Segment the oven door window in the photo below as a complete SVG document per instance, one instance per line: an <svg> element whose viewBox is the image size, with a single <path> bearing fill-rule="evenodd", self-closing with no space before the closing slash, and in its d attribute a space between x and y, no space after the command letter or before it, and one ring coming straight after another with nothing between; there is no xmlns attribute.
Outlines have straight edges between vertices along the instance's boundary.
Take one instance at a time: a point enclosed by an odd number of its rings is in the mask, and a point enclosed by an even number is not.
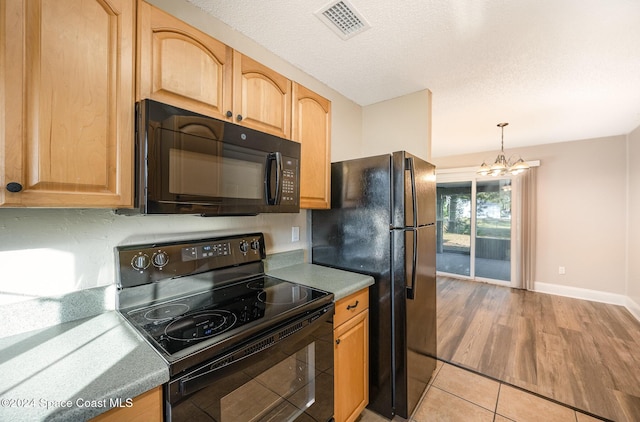
<svg viewBox="0 0 640 422"><path fill-rule="evenodd" d="M248 358L230 365L219 371L205 371L182 382L181 389L187 394L176 403L169 404L169 420L174 422L179 421L205 421L228 422L247 421L329 421L333 416L333 347L329 337L320 339L314 336L294 343L285 342L281 345L267 349Z"/></svg>
<svg viewBox="0 0 640 422"><path fill-rule="evenodd" d="M266 200L265 182L268 178L265 172L269 162L269 153L259 150L223 142L215 138L158 128L155 132L155 138L149 153L155 159L149 160L149 193L153 199L170 202L191 202L232 203L251 205L264 204ZM158 168L151 168L152 163L159 163Z"/></svg>

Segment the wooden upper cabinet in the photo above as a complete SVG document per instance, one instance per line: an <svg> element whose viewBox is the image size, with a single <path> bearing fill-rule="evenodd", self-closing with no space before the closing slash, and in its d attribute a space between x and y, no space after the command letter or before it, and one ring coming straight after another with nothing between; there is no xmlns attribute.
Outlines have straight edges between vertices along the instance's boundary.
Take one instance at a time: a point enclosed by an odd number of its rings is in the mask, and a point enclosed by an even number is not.
<svg viewBox="0 0 640 422"><path fill-rule="evenodd" d="M293 88L293 110L292 139L301 143L301 199L301 208L314 209L330 209L330 160L331 102L301 85L294 83Z"/></svg>
<svg viewBox="0 0 640 422"><path fill-rule="evenodd" d="M134 43L135 3L129 0L74 0L54 1L32 0L2 0L0 4L1 35L0 48L0 114L3 120L0 130L0 171L1 183L0 204L6 206L83 207L116 207L132 205L132 175L134 103Z"/></svg>
<svg viewBox="0 0 640 422"><path fill-rule="evenodd" d="M138 99L150 98L216 118L225 119L241 125L289 139L291 132L291 104L292 82L283 76L163 11L143 1L139 0L138 23L139 50L138 55Z"/></svg>
<svg viewBox="0 0 640 422"><path fill-rule="evenodd" d="M233 52L231 48L163 11L143 1L138 2L138 87L137 100L149 98L206 115L227 120L227 112L232 113L232 62Z"/></svg>
<svg viewBox="0 0 640 422"><path fill-rule="evenodd" d="M234 50L234 120L242 125L288 139L290 139L291 131L291 104L292 84L290 80L267 67Z"/></svg>

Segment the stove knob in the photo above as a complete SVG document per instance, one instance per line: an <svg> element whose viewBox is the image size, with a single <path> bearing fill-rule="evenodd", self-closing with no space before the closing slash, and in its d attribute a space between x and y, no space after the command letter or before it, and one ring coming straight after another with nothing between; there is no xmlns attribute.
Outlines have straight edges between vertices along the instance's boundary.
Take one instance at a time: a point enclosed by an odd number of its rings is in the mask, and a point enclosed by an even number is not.
<svg viewBox="0 0 640 422"><path fill-rule="evenodd" d="M246 254L248 252L249 248L249 244L246 240L242 240L239 245L241 252L245 253Z"/></svg>
<svg viewBox="0 0 640 422"><path fill-rule="evenodd" d="M257 239L255 239L251 241L251 249L256 251L260 249L260 241Z"/></svg>
<svg viewBox="0 0 640 422"><path fill-rule="evenodd" d="M141 271L147 268L150 264L150 260L147 254L140 254L135 256L134 256L131 262L132 267L137 270Z"/></svg>
<svg viewBox="0 0 640 422"><path fill-rule="evenodd" d="M168 262L169 258L166 252L160 251L154 254L152 259L153 261L153 265L156 267L161 268L165 266Z"/></svg>

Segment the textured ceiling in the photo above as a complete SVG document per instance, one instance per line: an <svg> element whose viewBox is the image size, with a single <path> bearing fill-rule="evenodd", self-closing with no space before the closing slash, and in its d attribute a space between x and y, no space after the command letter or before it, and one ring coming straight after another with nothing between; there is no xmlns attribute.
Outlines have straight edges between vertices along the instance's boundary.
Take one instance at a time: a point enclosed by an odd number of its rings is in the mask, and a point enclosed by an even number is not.
<svg viewBox="0 0 640 422"><path fill-rule="evenodd" d="M428 88L433 92L433 156L500 149L499 122L510 122L505 131L505 150L514 147L626 134L640 125L640 0L407 0L392 2L385 0L349 0L372 27L345 42L313 14L329 2L325 0L188 0L194 4L355 102L364 106Z"/></svg>

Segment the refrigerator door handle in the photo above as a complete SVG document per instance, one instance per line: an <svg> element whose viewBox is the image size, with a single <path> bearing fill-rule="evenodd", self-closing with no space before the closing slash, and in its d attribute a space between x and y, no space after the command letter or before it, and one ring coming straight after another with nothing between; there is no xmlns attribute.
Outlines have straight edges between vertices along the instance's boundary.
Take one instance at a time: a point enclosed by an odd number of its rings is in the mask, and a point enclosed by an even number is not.
<svg viewBox="0 0 640 422"><path fill-rule="evenodd" d="M415 169L414 158L412 157L407 158L405 163L406 167L410 174L411 196L412 201L413 221L412 227L418 227L418 206L416 186Z"/></svg>
<svg viewBox="0 0 640 422"><path fill-rule="evenodd" d="M414 230L409 230L405 233L411 233L413 237L413 244L412 251L413 251L411 259L412 260L411 267L411 284L406 286L406 297L410 300L414 300L415 296L415 292L417 273L418 244L418 233Z"/></svg>

